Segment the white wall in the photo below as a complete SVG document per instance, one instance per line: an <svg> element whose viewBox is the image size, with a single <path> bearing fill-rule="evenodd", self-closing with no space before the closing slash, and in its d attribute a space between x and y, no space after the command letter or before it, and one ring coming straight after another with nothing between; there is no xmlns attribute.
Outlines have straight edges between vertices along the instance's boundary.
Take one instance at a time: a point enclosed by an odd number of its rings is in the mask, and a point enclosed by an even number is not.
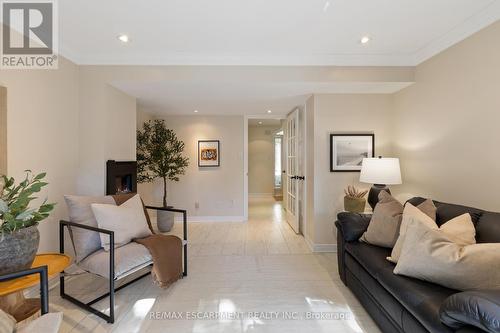
<svg viewBox="0 0 500 333"><path fill-rule="evenodd" d="M63 198L63 194L104 194L105 186L105 163L107 159L128 160L135 160L135 145L136 112L135 99L115 89L107 84L107 78L100 75L100 71L87 70L61 57L58 70L0 70L0 86L6 87L7 95L7 174L19 179L24 176L23 170L30 169L34 172L47 172L48 187L40 196L40 201L47 196L49 201L57 203L55 210L47 220L41 222L39 226L41 237L39 252L58 251L58 220L67 218L67 210Z"/></svg>
<svg viewBox="0 0 500 333"><path fill-rule="evenodd" d="M243 140L244 120L243 116L170 116L164 117L167 127L175 131L179 139L185 142L185 155L189 157L190 163L185 175L181 176L179 182L169 182L167 187L168 193L167 204L188 209L189 216L192 221L243 220L244 210L243 165ZM199 168L197 162L197 156L198 140L213 140L220 140L220 167L208 168ZM155 204L161 204L161 191L157 190L161 185L155 186ZM150 193L142 193L146 189L141 186L139 194L146 197ZM195 202L199 202L199 208L195 209Z"/></svg>
<svg viewBox="0 0 500 333"><path fill-rule="evenodd" d="M0 85L7 87L7 141L7 173L18 180L25 176L23 170L30 169L34 172L47 172L47 180L49 184L40 196L41 201L47 196L50 202L57 202L57 206L49 218L41 222L39 226L41 237L39 252L56 251L58 248L58 221L68 216L62 195L69 193L75 193L79 145L78 134L78 66L60 57L58 70L0 70Z"/></svg>
<svg viewBox="0 0 500 333"><path fill-rule="evenodd" d="M305 123L305 182L304 180L305 187L304 191L305 195L304 207L303 207L305 219L304 222L304 235L308 243L314 243L315 237L315 227L314 204L315 198L314 183L315 185L314 176L315 171L314 164L315 161L314 156L315 155L314 148L314 132L315 102L315 96L310 96L307 100L304 108L305 116L304 115Z"/></svg>
<svg viewBox="0 0 500 333"><path fill-rule="evenodd" d="M274 173L275 163L274 138L275 134L280 130L281 126L250 126L248 134L248 156L249 164L248 168L249 188L249 195L273 195L274 191Z"/></svg>
<svg viewBox="0 0 500 333"><path fill-rule="evenodd" d="M392 156L391 131L392 99L390 95L363 95L359 94L343 95L330 95L314 95L314 218L314 236L312 240L316 244L336 244L334 223L337 213L343 210L343 190L348 184L353 184L363 188L369 188L371 185L358 183L359 172L340 173L330 172L330 133L375 133L375 155Z"/></svg>
<svg viewBox="0 0 500 333"><path fill-rule="evenodd" d="M3 175L7 173L7 89L0 86L0 175Z"/></svg>
<svg viewBox="0 0 500 333"><path fill-rule="evenodd" d="M79 81L79 144L79 169L77 183L77 193L83 195L100 195L105 194L106 160L136 160L136 99L116 89L108 84L110 79L105 72L92 67L82 66L80 70Z"/></svg>
<svg viewBox="0 0 500 333"><path fill-rule="evenodd" d="M498 156L500 137L499 125L500 121L500 21L418 66L416 70L416 84L395 95L394 124L395 134L394 139L396 155L401 158L404 184L398 192L402 198L417 195L428 196L442 201L463 204L491 210L500 211L500 201L498 197L498 186L500 182L500 160Z"/></svg>

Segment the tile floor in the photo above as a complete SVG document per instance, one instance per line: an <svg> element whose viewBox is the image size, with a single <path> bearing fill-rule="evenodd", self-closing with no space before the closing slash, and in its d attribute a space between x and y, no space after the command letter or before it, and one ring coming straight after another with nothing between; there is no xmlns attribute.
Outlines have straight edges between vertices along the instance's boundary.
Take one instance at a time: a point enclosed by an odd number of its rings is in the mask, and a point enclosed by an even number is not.
<svg viewBox="0 0 500 333"><path fill-rule="evenodd" d="M58 288L50 292L50 311L64 311L64 320L60 332L198 332L354 332L380 332L372 320L351 293L340 281L337 273L335 253L313 254L309 249L302 236L296 235L284 220L284 214L281 203L270 199L251 199L248 223L190 223L189 228L189 275L166 290L154 286L149 276L119 291L116 295L116 322L112 325L94 315L81 310L58 296ZM99 294L105 289L105 280L86 274L75 278L67 286L68 293L84 298ZM103 300L95 305L99 309L108 310L107 301ZM181 234L181 225L175 225L173 233ZM296 320L300 317L308 319Z"/></svg>

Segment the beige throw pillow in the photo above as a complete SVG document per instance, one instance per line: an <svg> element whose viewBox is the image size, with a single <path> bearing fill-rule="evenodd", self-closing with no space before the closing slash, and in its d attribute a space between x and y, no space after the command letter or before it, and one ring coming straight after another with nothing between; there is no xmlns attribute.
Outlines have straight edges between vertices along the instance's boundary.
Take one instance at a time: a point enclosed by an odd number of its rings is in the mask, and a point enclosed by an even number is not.
<svg viewBox="0 0 500 333"><path fill-rule="evenodd" d="M392 248L395 244L398 237L404 208L402 204L399 202L386 191L379 192L379 201L376 206L371 220L367 230L362 236L360 240L367 243L383 247ZM436 217L436 208L431 200L428 199L416 207L434 220Z"/></svg>
<svg viewBox="0 0 500 333"><path fill-rule="evenodd" d="M402 248L401 255L393 273L411 277L439 284L446 287L463 291L470 290L477 290L500 289L500 243L486 243L466 245L456 243L444 232L431 228L421 221L414 219L409 222L406 238Z"/></svg>
<svg viewBox="0 0 500 333"><path fill-rule="evenodd" d="M383 247L392 248L394 245L398 236L398 233L403 211L403 205L394 198L386 191L381 191L379 194L379 200L375 208L370 222L366 232L361 236L360 241Z"/></svg>
<svg viewBox="0 0 500 333"><path fill-rule="evenodd" d="M139 195L135 195L120 206L104 204L92 204L91 206L99 227L108 230L114 231L114 239L115 247L122 246L131 242L135 238L142 238L152 234L148 226L144 212L142 203ZM102 247L108 252L110 247L109 240L109 235L100 233Z"/></svg>
<svg viewBox="0 0 500 333"><path fill-rule="evenodd" d="M431 229L440 230L459 244L464 245L475 244L475 229L470 214L464 214L453 219L445 223L440 227L437 226L436 222L418 208L407 202L404 209L402 222L399 232L399 236L393 249L390 257L387 258L390 262L397 263L403 246L408 233L408 227L412 221L418 221L425 225Z"/></svg>

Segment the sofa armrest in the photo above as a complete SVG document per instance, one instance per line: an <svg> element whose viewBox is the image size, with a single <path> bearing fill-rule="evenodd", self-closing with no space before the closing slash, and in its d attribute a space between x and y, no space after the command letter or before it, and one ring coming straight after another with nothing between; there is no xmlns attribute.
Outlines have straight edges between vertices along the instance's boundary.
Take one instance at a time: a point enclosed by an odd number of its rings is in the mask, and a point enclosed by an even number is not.
<svg viewBox="0 0 500 333"><path fill-rule="evenodd" d="M357 241L367 229L372 215L364 214L348 213L344 212L338 214L338 218L335 224L337 228L337 259L339 276L346 285L345 258L345 243L350 242Z"/></svg>
<svg viewBox="0 0 500 333"><path fill-rule="evenodd" d="M447 298L441 306L439 313L441 321L446 325L455 329L460 329L469 326L475 327L486 332L500 332L500 290L487 290L481 291L467 291L454 294Z"/></svg>
<svg viewBox="0 0 500 333"><path fill-rule="evenodd" d="M343 212L338 214L338 219L335 223L342 236L343 240L347 242L357 241L363 234L367 229L371 218L371 214L361 214L355 213Z"/></svg>

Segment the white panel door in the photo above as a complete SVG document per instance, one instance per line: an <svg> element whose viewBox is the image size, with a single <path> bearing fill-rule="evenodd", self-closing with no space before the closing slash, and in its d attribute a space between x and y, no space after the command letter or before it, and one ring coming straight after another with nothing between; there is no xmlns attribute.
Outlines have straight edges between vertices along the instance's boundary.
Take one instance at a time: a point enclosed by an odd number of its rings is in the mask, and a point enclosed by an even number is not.
<svg viewBox="0 0 500 333"><path fill-rule="evenodd" d="M287 115L286 128L286 183L286 199L285 203L286 213L286 219L289 224L296 233L299 233L299 199L298 192L299 194L298 178L297 180L299 163L298 149L299 113L300 111L296 110Z"/></svg>

